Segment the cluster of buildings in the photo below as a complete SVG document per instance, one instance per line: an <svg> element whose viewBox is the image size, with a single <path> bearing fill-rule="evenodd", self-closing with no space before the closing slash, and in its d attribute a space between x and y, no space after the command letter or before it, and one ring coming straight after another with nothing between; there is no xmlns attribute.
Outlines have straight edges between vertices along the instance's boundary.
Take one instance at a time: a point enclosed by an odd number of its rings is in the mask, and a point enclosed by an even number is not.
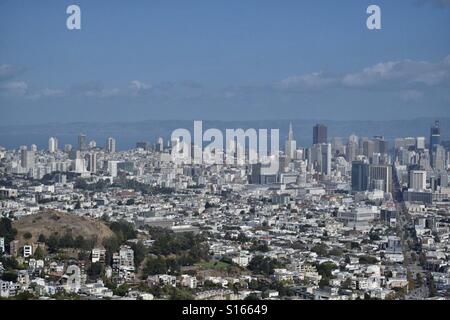
<svg viewBox="0 0 450 320"><path fill-rule="evenodd" d="M108 277L118 275L121 283L181 287L191 290L195 299L242 299L252 295L266 299L395 299L447 297L450 286L449 252L450 240L449 193L448 171L450 162L448 144L441 141L439 122L432 126L429 142L423 137L396 138L394 144L381 136L368 138L351 135L348 139L328 137L327 126L320 124L314 126L312 146L304 148L297 146L293 128L290 124L284 151L277 155L279 170L274 174L263 174L261 163L177 164L172 161L171 144L160 138L153 145L140 141L133 150L117 151L114 138L108 138L103 149L81 133L76 149L69 145L61 149L55 136L49 139L48 149L40 150L34 145L16 150L0 150L0 215L15 220L50 210L55 210L93 219L124 220L130 222L145 235L147 226L166 228L176 233L189 232L205 234L211 257L209 267L195 266L180 275L158 274L139 279L132 248L123 245L114 255L105 272ZM11 296L32 287L44 296L51 296L59 289L46 278L36 277L36 269L45 269L44 275L58 271L63 278L69 265L47 258L35 259L32 244L26 244L22 250L15 250L15 242L5 251L4 238L0 238L0 251L7 255L20 255L24 268L17 272L17 279L0 280L2 296ZM92 283L83 278L74 291L89 297L114 297L113 292L100 281ZM105 263L106 249L97 246L91 253L89 263ZM255 267L255 257L274 262L266 273ZM148 294L131 290L126 298L154 298ZM258 285L263 280L273 284L282 284L284 290ZM148 248L152 246L151 236L143 241ZM7 269L0 264L0 275Z"/></svg>

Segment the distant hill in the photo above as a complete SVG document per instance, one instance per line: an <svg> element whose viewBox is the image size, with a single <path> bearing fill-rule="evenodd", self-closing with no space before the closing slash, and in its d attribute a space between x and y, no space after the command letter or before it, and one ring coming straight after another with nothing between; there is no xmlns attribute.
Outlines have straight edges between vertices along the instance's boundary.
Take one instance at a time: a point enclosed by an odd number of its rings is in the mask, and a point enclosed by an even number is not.
<svg viewBox="0 0 450 320"><path fill-rule="evenodd" d="M62 213L58 212L45 212L47 213L42 213L30 215L13 222L13 226L18 232L16 237L22 246L26 242L31 243L36 242L41 233L47 237L56 232L61 236L65 235L67 233L71 233L73 237L82 236L86 239L96 238L97 244L101 244L104 239L113 235L113 232L101 221L84 217L80 217L73 214ZM25 240L23 235L28 232L32 234L32 239Z"/></svg>

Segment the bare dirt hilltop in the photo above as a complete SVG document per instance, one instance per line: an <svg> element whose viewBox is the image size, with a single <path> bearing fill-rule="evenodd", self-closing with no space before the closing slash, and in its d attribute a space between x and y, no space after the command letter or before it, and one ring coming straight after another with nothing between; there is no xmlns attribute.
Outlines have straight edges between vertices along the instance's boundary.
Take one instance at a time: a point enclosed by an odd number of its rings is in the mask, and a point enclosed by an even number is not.
<svg viewBox="0 0 450 320"><path fill-rule="evenodd" d="M52 211L53 212L46 212L30 215L13 222L13 226L17 231L18 233L16 237L22 244L25 242L36 242L40 234L42 234L48 237L52 234L56 233L61 236L70 233L74 238L81 235L85 239L91 239L93 238L97 240L97 244L101 244L104 239L113 235L113 232L101 221L85 217L81 217L74 214L70 214ZM26 241L24 238L24 234L28 232L32 234L32 238Z"/></svg>

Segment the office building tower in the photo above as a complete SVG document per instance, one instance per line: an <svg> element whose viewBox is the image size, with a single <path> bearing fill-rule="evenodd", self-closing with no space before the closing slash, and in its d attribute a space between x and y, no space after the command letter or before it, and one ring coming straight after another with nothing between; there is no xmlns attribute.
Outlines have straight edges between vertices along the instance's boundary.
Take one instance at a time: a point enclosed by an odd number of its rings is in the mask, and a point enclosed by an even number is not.
<svg viewBox="0 0 450 320"><path fill-rule="evenodd" d="M374 190L381 190L387 193L390 193L392 189L392 167L389 165L369 165L369 189Z"/></svg>
<svg viewBox="0 0 450 320"><path fill-rule="evenodd" d="M69 153L69 159L72 160L81 159L81 151L79 150L71 150Z"/></svg>
<svg viewBox="0 0 450 320"><path fill-rule="evenodd" d="M34 152L37 152L37 145L33 144L30 146L30 150Z"/></svg>
<svg viewBox="0 0 450 320"><path fill-rule="evenodd" d="M117 171L118 173L117 166L117 161L108 161L107 165L107 169L108 173L111 177L117 177Z"/></svg>
<svg viewBox="0 0 450 320"><path fill-rule="evenodd" d="M388 143L384 138L383 136L376 136L373 138L374 144L374 151L375 153L386 154L388 153ZM415 143L415 139L411 141L413 142L411 143Z"/></svg>
<svg viewBox="0 0 450 320"><path fill-rule="evenodd" d="M78 137L78 150L83 151L85 151L87 148L86 135L84 134L80 134Z"/></svg>
<svg viewBox="0 0 450 320"><path fill-rule="evenodd" d="M430 134L430 151L432 151L434 146L436 145L440 145L441 141L441 133L439 121L436 121L434 125L431 127Z"/></svg>
<svg viewBox="0 0 450 320"><path fill-rule="evenodd" d="M316 124L313 128L313 144L318 144L327 143L327 126L322 124Z"/></svg>
<svg viewBox="0 0 450 320"><path fill-rule="evenodd" d="M116 140L114 138L110 137L107 139L106 148L109 153L115 153L116 151Z"/></svg>
<svg viewBox="0 0 450 320"><path fill-rule="evenodd" d="M313 166L314 170L323 175L327 176L331 174L331 163L332 155L331 144L325 143L320 144L316 144L312 146L311 151L311 159Z"/></svg>
<svg viewBox="0 0 450 320"><path fill-rule="evenodd" d="M438 171L442 171L446 169L446 152L444 148L440 145L434 145L431 154L431 161L433 169Z"/></svg>
<svg viewBox="0 0 450 320"><path fill-rule="evenodd" d="M164 142L162 137L159 137L156 142L155 151L159 152L163 152L164 150ZM174 144L172 141L172 149L173 149L176 143Z"/></svg>
<svg viewBox="0 0 450 320"><path fill-rule="evenodd" d="M369 170L369 164L363 161L353 161L352 163L351 178L351 183L352 191L363 191L368 190Z"/></svg>
<svg viewBox="0 0 450 320"><path fill-rule="evenodd" d="M85 160L80 157L76 157L73 161L73 168L76 173L82 173L86 172Z"/></svg>
<svg viewBox="0 0 450 320"><path fill-rule="evenodd" d="M443 172L439 174L439 185L443 188L447 188L449 185L449 174L447 172Z"/></svg>
<svg viewBox="0 0 450 320"><path fill-rule="evenodd" d="M149 149L149 145L148 142L144 141L140 141L136 143L136 148L139 149L147 150Z"/></svg>
<svg viewBox="0 0 450 320"><path fill-rule="evenodd" d="M417 137L416 142L416 149L419 150L424 150L426 146L425 139L426 141L425 137Z"/></svg>
<svg viewBox="0 0 450 320"><path fill-rule="evenodd" d="M35 161L35 152L30 150L24 149L22 149L21 152L21 164L22 168L29 169L34 167Z"/></svg>
<svg viewBox="0 0 450 320"><path fill-rule="evenodd" d="M92 173L96 173L97 171L97 154L94 152L92 152L87 155L87 156L88 163L87 170Z"/></svg>
<svg viewBox="0 0 450 320"><path fill-rule="evenodd" d="M91 150L96 148L97 144L96 145L96 141L93 140L89 142L89 149L91 149Z"/></svg>
<svg viewBox="0 0 450 320"><path fill-rule="evenodd" d="M349 137L346 150L346 158L348 162L350 162L354 161L359 154L359 137L353 134L349 136Z"/></svg>
<svg viewBox="0 0 450 320"><path fill-rule="evenodd" d="M262 166L261 163L251 164L251 172L249 178L249 183L252 184L261 184L261 170Z"/></svg>
<svg viewBox="0 0 450 320"><path fill-rule="evenodd" d="M422 170L411 170L409 176L409 188L417 191L426 189L426 178L427 176L426 171Z"/></svg>
<svg viewBox="0 0 450 320"><path fill-rule="evenodd" d="M50 153L53 153L57 152L58 148L58 139L54 137L50 137L48 143L48 149Z"/></svg>
<svg viewBox="0 0 450 320"><path fill-rule="evenodd" d="M296 142L293 131L292 127L292 123L290 123L289 127L288 138L286 142L285 149L286 156L287 158L287 162L289 162L294 159L295 159L296 146Z"/></svg>
<svg viewBox="0 0 450 320"><path fill-rule="evenodd" d="M374 141L367 139L366 138L363 142L363 155L365 155L368 159L372 159L373 155L373 154L375 151L375 145Z"/></svg>

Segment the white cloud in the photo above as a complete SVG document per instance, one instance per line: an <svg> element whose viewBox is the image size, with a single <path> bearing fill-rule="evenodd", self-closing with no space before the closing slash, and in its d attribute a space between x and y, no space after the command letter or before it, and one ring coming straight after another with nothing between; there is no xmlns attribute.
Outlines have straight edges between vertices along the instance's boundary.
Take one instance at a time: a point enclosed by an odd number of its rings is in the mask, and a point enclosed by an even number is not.
<svg viewBox="0 0 450 320"><path fill-rule="evenodd" d="M11 81L0 84L0 92L1 92L8 95L23 96L28 92L28 86L26 82L22 81Z"/></svg>
<svg viewBox="0 0 450 320"><path fill-rule="evenodd" d="M401 89L406 87L425 86L431 87L450 84L450 56L448 56L440 62L434 63L423 61L404 60L381 62L365 68L360 71L351 73L343 74L338 77L328 76L321 72L302 75L291 76L279 82L276 86L277 88L293 90L310 90L333 86L337 87L360 88L388 87L394 89Z"/></svg>
<svg viewBox="0 0 450 320"><path fill-rule="evenodd" d="M338 81L338 79L326 75L322 72L315 72L315 73L293 76L287 78L281 81L278 86L282 89L293 90L309 90L320 89L331 85L335 85Z"/></svg>
<svg viewBox="0 0 450 320"><path fill-rule="evenodd" d="M147 93L152 89L152 86L149 84L147 84L138 80L133 80L132 82L131 80L130 86L131 94L135 95Z"/></svg>
<svg viewBox="0 0 450 320"><path fill-rule="evenodd" d="M19 72L20 74L21 69L11 65L7 64L1 64L0 67L0 81L10 79L17 75Z"/></svg>

